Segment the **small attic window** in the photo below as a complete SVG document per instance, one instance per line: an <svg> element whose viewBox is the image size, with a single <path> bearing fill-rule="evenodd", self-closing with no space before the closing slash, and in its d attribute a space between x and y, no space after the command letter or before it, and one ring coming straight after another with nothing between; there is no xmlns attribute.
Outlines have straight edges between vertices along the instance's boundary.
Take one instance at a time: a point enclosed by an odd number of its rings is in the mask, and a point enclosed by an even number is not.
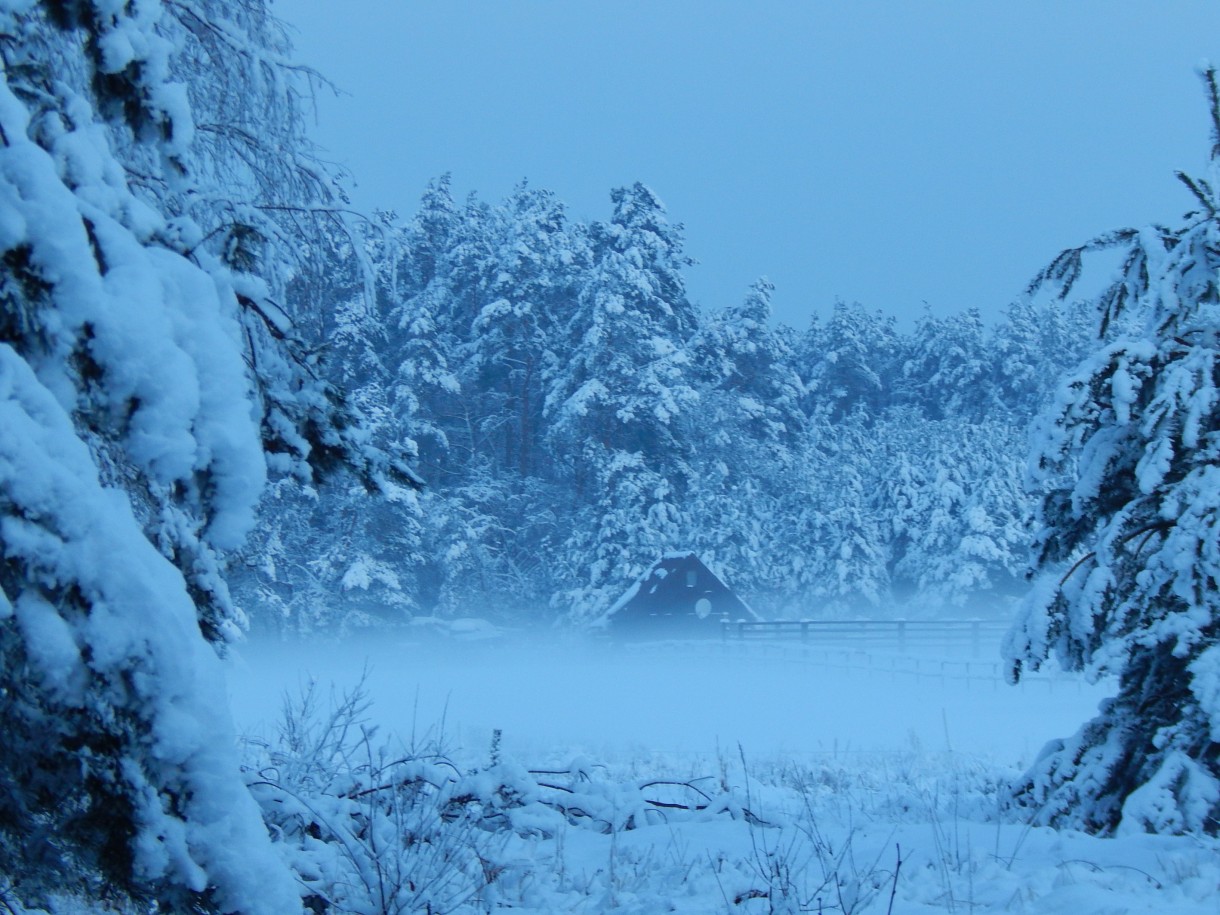
<svg viewBox="0 0 1220 915"><path fill-rule="evenodd" d="M697 583L697 570L688 570L686 573L686 587L691 588L695 587Z"/></svg>

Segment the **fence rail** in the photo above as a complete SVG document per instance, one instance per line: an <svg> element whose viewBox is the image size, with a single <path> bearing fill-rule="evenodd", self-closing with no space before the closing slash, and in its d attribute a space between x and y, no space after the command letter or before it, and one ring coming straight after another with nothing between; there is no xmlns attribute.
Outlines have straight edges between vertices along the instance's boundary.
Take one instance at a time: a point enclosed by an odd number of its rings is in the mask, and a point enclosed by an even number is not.
<svg viewBox="0 0 1220 915"><path fill-rule="evenodd" d="M722 623L722 638L726 641L798 641L811 644L843 644L896 647L900 651L920 646L968 646L976 657L984 646L991 647L998 643L1011 624L994 620L791 620L787 621L737 621Z"/></svg>
<svg viewBox="0 0 1220 915"><path fill-rule="evenodd" d="M885 646L862 646L850 642L818 644L777 638L748 640L641 642L632 644L629 650L647 656L670 658L676 653L728 662L801 665L823 671L833 671L849 679L855 677L882 678L900 682L938 682L945 686L956 684L968 689L994 691L1011 689L1006 679L1007 666L996 656L995 645L987 646L980 656L966 657L959 653L957 657L915 653L904 655L887 650ZM1063 672L1052 666L1037 672L1025 670L1015 688L1021 691L1066 691L1078 693L1110 689L1108 680L1092 685L1079 675Z"/></svg>

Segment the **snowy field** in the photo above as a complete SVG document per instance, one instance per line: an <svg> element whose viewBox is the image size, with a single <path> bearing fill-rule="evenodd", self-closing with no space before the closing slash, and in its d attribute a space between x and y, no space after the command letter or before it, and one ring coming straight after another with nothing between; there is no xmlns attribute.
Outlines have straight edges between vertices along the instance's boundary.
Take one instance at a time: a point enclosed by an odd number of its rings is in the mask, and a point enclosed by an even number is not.
<svg viewBox="0 0 1220 915"><path fill-rule="evenodd" d="M884 651L782 644L665 644L617 648L574 643L385 641L310 645L250 642L229 665L234 709L240 731L264 739L274 735L284 697L311 681L342 693L364 680L381 737L405 748L440 745L449 759L472 771L500 754L520 769L562 773L598 803L626 811L643 796L672 800L697 788L716 801L702 810L652 809L636 820L601 817L613 830L576 825L505 837L494 856L503 868L494 892L452 900L456 910L687 912L1035 912L1039 913L1220 912L1220 849L1209 840L1140 836L1106 840L1027 827L999 811L1000 790L1051 738L1069 734L1091 715L1108 690L1065 677L1039 676L1015 688L1004 684L991 651L981 657L926 650L919 657ZM655 779L680 783L677 788L647 787Z"/></svg>
<svg viewBox="0 0 1220 915"><path fill-rule="evenodd" d="M501 729L506 750L529 758L561 748L599 758L640 752L694 759L742 744L750 754L805 759L921 749L984 754L1008 765L1026 763L1050 737L1068 735L1091 714L1106 691L1071 678L1038 677L1016 688L1003 684L997 649L978 658L925 651L921 657L839 647L820 649L785 643L665 643L617 648L577 642L529 644L389 640L341 645L249 644L233 664L232 681L240 727L257 730L275 724L284 694L309 678L349 690L368 666L368 684L381 727L404 734L444 725L450 745L478 752L487 746L493 729Z"/></svg>

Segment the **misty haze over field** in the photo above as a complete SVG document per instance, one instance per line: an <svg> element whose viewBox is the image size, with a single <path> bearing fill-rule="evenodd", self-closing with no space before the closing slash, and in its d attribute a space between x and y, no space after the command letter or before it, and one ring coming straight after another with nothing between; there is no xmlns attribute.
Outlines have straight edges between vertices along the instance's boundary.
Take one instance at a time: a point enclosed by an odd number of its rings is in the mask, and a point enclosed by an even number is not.
<svg viewBox="0 0 1220 915"><path fill-rule="evenodd" d="M848 641L822 647L785 643L668 643L616 646L542 636L474 643L352 638L338 644L309 645L257 640L239 649L229 669L238 728L270 735L285 703L312 681L340 692L356 688L363 674L378 725L399 738L445 728L441 743L475 757L487 750L494 729L502 730L504 750L526 762L554 764L556 753L599 760L655 756L670 767L713 763L718 753L736 757L739 745L755 757L799 764L823 759L918 752L971 754L1014 765L1028 764L1049 735L1069 731L1095 710L1098 701L1113 692L1113 684L1089 685L1065 676L1032 678L1013 689L1002 681L996 644L980 659L961 647L912 653L853 647Z"/></svg>

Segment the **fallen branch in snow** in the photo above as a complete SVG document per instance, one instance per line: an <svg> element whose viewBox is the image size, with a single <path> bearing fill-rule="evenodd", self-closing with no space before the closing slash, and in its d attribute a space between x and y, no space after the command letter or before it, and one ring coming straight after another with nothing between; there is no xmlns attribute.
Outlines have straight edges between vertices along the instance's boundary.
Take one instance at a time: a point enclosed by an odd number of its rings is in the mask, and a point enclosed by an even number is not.
<svg viewBox="0 0 1220 915"><path fill-rule="evenodd" d="M1078 864L1083 865L1096 873L1103 873L1107 870L1122 869L1133 871L1147 879L1150 884L1158 890L1164 889L1163 884L1147 872L1135 866L1117 863L1103 866L1087 860L1078 858L1060 861L1058 867L1062 868L1072 864Z"/></svg>
<svg viewBox="0 0 1220 915"><path fill-rule="evenodd" d="M644 790L651 787L662 786L680 787L688 789L700 795L711 805L713 799L703 791L690 782L686 781L676 781L659 779L646 782L638 786L639 790ZM664 805L657 801L657 806L676 806L674 805ZM690 809L704 809L702 807Z"/></svg>

